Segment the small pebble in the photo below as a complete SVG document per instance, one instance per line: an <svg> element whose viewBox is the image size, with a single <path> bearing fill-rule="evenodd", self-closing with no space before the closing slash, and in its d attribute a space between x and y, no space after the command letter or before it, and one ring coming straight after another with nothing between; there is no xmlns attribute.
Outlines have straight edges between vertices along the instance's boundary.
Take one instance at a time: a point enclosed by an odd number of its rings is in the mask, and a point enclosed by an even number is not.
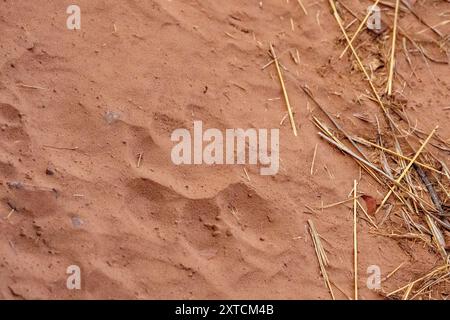
<svg viewBox="0 0 450 320"><path fill-rule="evenodd" d="M116 112L112 111L107 111L105 114L105 119L108 124L111 124L120 119L120 114Z"/></svg>
<svg viewBox="0 0 450 320"><path fill-rule="evenodd" d="M79 217L77 216L75 216L71 218L72 223L73 227L78 228L79 228L84 224L83 220Z"/></svg>

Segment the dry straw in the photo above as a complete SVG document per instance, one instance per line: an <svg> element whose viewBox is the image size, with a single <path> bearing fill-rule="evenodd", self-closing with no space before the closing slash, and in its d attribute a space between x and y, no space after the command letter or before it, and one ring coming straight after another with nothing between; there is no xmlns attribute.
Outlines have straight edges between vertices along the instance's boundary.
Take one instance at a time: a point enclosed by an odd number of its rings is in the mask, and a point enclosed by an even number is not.
<svg viewBox="0 0 450 320"><path fill-rule="evenodd" d="M277 71L282 89L286 104L289 116L290 121L294 135L297 136L297 130L293 114L285 84L282 73L280 68L278 59L275 52L274 48L272 44L270 44L270 48L272 56L274 60Z"/></svg>
<svg viewBox="0 0 450 320"><path fill-rule="evenodd" d="M325 251L322 244L320 237L317 232L312 220L308 220L309 230L312 239L319 264L322 277L324 278L325 283L328 288L330 293L333 300L335 300L335 298L331 285L326 269L329 265L329 261Z"/></svg>

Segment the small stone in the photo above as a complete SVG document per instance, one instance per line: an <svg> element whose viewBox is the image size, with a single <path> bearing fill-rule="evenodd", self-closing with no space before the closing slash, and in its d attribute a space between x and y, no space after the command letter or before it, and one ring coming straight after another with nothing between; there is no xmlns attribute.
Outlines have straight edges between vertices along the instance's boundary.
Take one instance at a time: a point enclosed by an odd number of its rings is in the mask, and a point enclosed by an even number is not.
<svg viewBox="0 0 450 320"><path fill-rule="evenodd" d="M84 223L84 222L80 217L76 216L72 217L71 219L73 227L78 228L80 228Z"/></svg>
<svg viewBox="0 0 450 320"><path fill-rule="evenodd" d="M111 124L115 122L120 119L120 114L116 112L112 111L107 111L105 114L105 119L108 124Z"/></svg>
<svg viewBox="0 0 450 320"><path fill-rule="evenodd" d="M10 181L12 182L7 182L7 184L10 188L21 189L23 188L23 183L19 181Z"/></svg>

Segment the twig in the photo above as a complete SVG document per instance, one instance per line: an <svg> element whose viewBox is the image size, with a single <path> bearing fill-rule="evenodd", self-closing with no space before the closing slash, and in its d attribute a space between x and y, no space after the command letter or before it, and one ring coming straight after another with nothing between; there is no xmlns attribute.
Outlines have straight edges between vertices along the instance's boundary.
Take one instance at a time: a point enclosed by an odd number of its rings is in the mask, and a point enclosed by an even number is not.
<svg viewBox="0 0 450 320"><path fill-rule="evenodd" d="M319 236L315 228L313 221L308 219L309 229L313 242L315 251L317 256L321 272L321 274L324 279L325 283L328 288L330 293L333 300L335 300L335 298L328 275L326 271L326 267L327 267L329 263L325 250L324 250Z"/></svg>
<svg viewBox="0 0 450 320"><path fill-rule="evenodd" d="M297 130L291 107L283 78L280 68L279 63L272 44L270 44L270 48L275 64L279 78L282 88L284 96L288 111L291 124L294 135L297 136Z"/></svg>
<svg viewBox="0 0 450 320"><path fill-rule="evenodd" d="M361 204L360 201L357 201L357 203L359 207L363 212L365 216L370 223L374 228L378 230L379 229L378 227L370 216Z"/></svg>
<svg viewBox="0 0 450 320"><path fill-rule="evenodd" d="M297 0L298 2L298 3L302 9L306 16L307 14L308 16L308 13L303 3L302 4L302 0Z"/></svg>
<svg viewBox="0 0 450 320"><path fill-rule="evenodd" d="M337 129L343 133L343 134L347 139L363 157L364 159L368 160L368 158L355 142L353 140L351 137L339 124L321 104L316 100L311 91L307 85L305 85L300 87L307 95L319 108L327 117Z"/></svg>
<svg viewBox="0 0 450 320"><path fill-rule="evenodd" d="M316 156L318 146L317 142L314 150L314 152L313 157L310 170L310 175L313 175L314 171L314 168Z"/></svg>
<svg viewBox="0 0 450 320"><path fill-rule="evenodd" d="M351 15L357 19L357 20L362 21L355 12L346 5L344 1L338 0L337 2L351 14Z"/></svg>
<svg viewBox="0 0 450 320"><path fill-rule="evenodd" d="M444 216L445 215L444 211L442 207L442 203L433 186L429 180L426 174L421 167L416 164L413 164L414 168L417 172L422 181L427 189L434 204L440 216Z"/></svg>
<svg viewBox="0 0 450 320"><path fill-rule="evenodd" d="M143 153L139 153L139 155L137 163L137 168L141 167L140 166L143 155Z"/></svg>
<svg viewBox="0 0 450 320"><path fill-rule="evenodd" d="M20 84L16 84L20 87L34 89L43 90L47 90L47 88L37 86L22 84L24 83L18 83Z"/></svg>
<svg viewBox="0 0 450 320"><path fill-rule="evenodd" d="M396 184L399 185L402 180L408 172L411 167L424 149L425 147L433 136L436 131L437 131L438 127L437 125L435 128L430 134L424 142L416 153L415 155L408 164L400 176L396 181ZM393 191L393 189L391 189L384 198L377 210L376 213L380 212L379 211L390 197Z"/></svg>
<svg viewBox="0 0 450 320"><path fill-rule="evenodd" d="M351 41L350 39L350 44L352 44L366 23L372 12L370 11L369 10L367 14L352 37ZM349 48L349 44L347 44L347 45L341 54L340 53L339 59L341 59ZM376 6L380 1L381 0L377 0L373 5L374 6Z"/></svg>
<svg viewBox="0 0 450 320"><path fill-rule="evenodd" d="M403 159L409 161L413 160L412 159L408 157L396 152L379 145L358 137L359 138L354 138L354 141L377 148L385 152ZM444 173L428 165L418 161L416 161L415 164L440 174L445 175Z"/></svg>
<svg viewBox="0 0 450 320"><path fill-rule="evenodd" d="M243 169L247 179L248 179L249 183L251 180L249 176L245 167Z"/></svg>
<svg viewBox="0 0 450 320"><path fill-rule="evenodd" d="M309 210L310 212L311 210L311 213L318 215L318 212L316 211L311 207L307 205L305 205L305 208Z"/></svg>
<svg viewBox="0 0 450 320"><path fill-rule="evenodd" d="M330 280L331 284L333 284L345 297L349 300L351 300L351 297L341 288L333 281Z"/></svg>
<svg viewBox="0 0 450 320"><path fill-rule="evenodd" d="M347 147L337 140L336 141L319 132L318 135L341 150L354 158L357 163L361 165L365 170L368 167L376 171L378 173L382 175L390 181L392 182L398 187L409 195L410 195L413 200L418 201L426 205L430 208L433 208L433 205L432 205L416 195L404 187L399 183L383 171L368 161L363 159L352 151L347 148ZM405 203L403 199L395 192L394 188L386 184L389 188L403 203ZM366 170L376 181L382 184L379 178L375 175L369 170ZM364 167L362 164L366 165L367 167ZM377 209L380 210L381 206Z"/></svg>
<svg viewBox="0 0 450 320"><path fill-rule="evenodd" d="M375 96L376 100L379 104L383 111L387 119L393 124L394 123L382 101L380 96L377 91L371 79L359 57L357 54L355 49L351 43L349 38L343 26L342 27L341 19L338 13L335 5L333 0L329 0L331 7L332 7L334 16L348 44L352 51L352 52L356 59L361 70L364 74ZM398 127L395 125L396 129Z"/></svg>
<svg viewBox="0 0 450 320"><path fill-rule="evenodd" d="M358 181L354 180L354 189L353 216L353 232L354 254L354 294L355 300L358 300L358 255L357 234L357 182Z"/></svg>
<svg viewBox="0 0 450 320"><path fill-rule="evenodd" d="M397 267L381 280L382 282L386 281L394 275L406 262L405 260L404 262L403 262Z"/></svg>
<svg viewBox="0 0 450 320"><path fill-rule="evenodd" d="M394 23L392 37L392 44L391 51L390 64L388 80L388 84L387 91L388 95L392 95L392 86L394 70L395 60L395 52L397 33L398 15L400 0L396 0Z"/></svg>
<svg viewBox="0 0 450 320"><path fill-rule="evenodd" d="M80 149L77 147L72 147L74 148L66 147L59 147L47 145L45 145L42 147L48 148L60 150L67 150L74 151Z"/></svg>
<svg viewBox="0 0 450 320"><path fill-rule="evenodd" d="M15 209L13 208L6 217L5 219L8 220L10 217L15 211Z"/></svg>
<svg viewBox="0 0 450 320"><path fill-rule="evenodd" d="M403 37L402 40L402 44L404 53L409 66L410 66L411 70L412 70L412 74L418 79L418 77L413 66L412 60L411 59L409 55L405 37Z"/></svg>
<svg viewBox="0 0 450 320"><path fill-rule="evenodd" d="M270 54L272 55L272 59L263 66L262 65L261 70L263 70L270 66L271 64L275 63L275 59L276 60L273 56L272 51ZM290 52L290 50L286 50L284 51L276 57L278 58L276 59L280 59L285 53Z"/></svg>
<svg viewBox="0 0 450 320"><path fill-rule="evenodd" d="M354 198L349 198L351 199L347 199L337 202L325 205L323 205L316 209L328 209L339 205L344 204L351 201L354 201ZM357 196L357 198L361 197L362 196Z"/></svg>
<svg viewBox="0 0 450 320"><path fill-rule="evenodd" d="M406 6L411 13L423 24L429 28L436 34L441 38L443 38L443 34L433 26L432 26L425 21L412 7L405 3L406 2L402 0L403 3L407 5Z"/></svg>
<svg viewBox="0 0 450 320"><path fill-rule="evenodd" d="M319 131L319 136L326 140L338 148L342 151L350 155L367 166L374 170L380 174L386 177L390 180L392 179L383 171L375 166L371 163L365 160L343 145L341 145L323 134Z"/></svg>
<svg viewBox="0 0 450 320"><path fill-rule="evenodd" d="M409 288L409 292L415 284L427 278L431 277L435 274L443 270L449 269L450 265L446 264L444 265L433 270L429 273L424 276L419 278L414 281L413 281L402 287L387 294L387 297L391 296L394 294Z"/></svg>

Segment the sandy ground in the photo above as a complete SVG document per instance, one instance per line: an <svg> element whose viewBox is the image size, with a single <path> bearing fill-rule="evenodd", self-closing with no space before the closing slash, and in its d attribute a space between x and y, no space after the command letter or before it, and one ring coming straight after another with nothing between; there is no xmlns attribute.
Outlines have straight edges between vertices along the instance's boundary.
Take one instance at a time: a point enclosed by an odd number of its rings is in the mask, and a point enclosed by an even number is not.
<svg viewBox="0 0 450 320"><path fill-rule="evenodd" d="M348 53L342 60L337 59L345 44L327 1L303 0L309 15L305 15L296 1L270 0L256 1L170 0L77 0L81 10L81 30L68 30L66 25L68 1L2 0L0 10L0 299L62 298L67 299L122 298L331 299L322 277L306 223L310 218L321 235L330 260L329 277L350 297L353 293L352 203L310 213L304 206L317 207L346 199L361 172L355 162L320 139L311 120L313 114L325 118L299 87L307 83L317 100L352 134L370 138L375 136L374 115L380 115L379 105L367 99L370 89ZM280 128L280 172L274 176L260 176L258 165L175 166L170 159L172 130L179 128L192 128L194 120L201 120L207 128ZM396 97L404 100L411 121L428 133L438 124L442 139L450 138L449 65L424 61L420 55L411 53L417 76L411 76L411 69L399 47L395 83ZM384 277L405 261L404 267L381 286L386 291L396 289L434 267L441 257L419 242L392 239L371 233L369 224L362 219L358 222L360 286L360 298L381 298L366 287L366 267L378 264ZM274 64L261 69L268 61L269 42L273 43L286 70L286 83L299 133L295 138L288 120L279 123L287 113ZM432 25L449 19L450 5L447 1L418 1L414 8ZM365 31L357 41L365 65L390 48L379 48L380 38ZM387 192L363 172L359 189L379 200ZM81 266L82 290L66 289L66 268L71 265ZM426 28L413 16L402 11L399 24L413 35ZM361 18L370 2L345 1ZM445 60L447 56L431 44L427 49L436 58ZM449 152L432 150L450 166ZM299 65L292 59L287 49L299 51ZM372 124L354 117L354 113L366 113ZM354 18L341 7L346 26ZM111 111L119 117L110 123L104 116ZM417 34L424 39L433 39L433 34L428 31ZM310 173L315 145L317 149L314 173ZM385 79L386 65L374 75ZM346 300L346 295L335 288L335 297ZM388 22L392 21L392 10L383 11ZM448 35L449 24L438 28Z"/></svg>

